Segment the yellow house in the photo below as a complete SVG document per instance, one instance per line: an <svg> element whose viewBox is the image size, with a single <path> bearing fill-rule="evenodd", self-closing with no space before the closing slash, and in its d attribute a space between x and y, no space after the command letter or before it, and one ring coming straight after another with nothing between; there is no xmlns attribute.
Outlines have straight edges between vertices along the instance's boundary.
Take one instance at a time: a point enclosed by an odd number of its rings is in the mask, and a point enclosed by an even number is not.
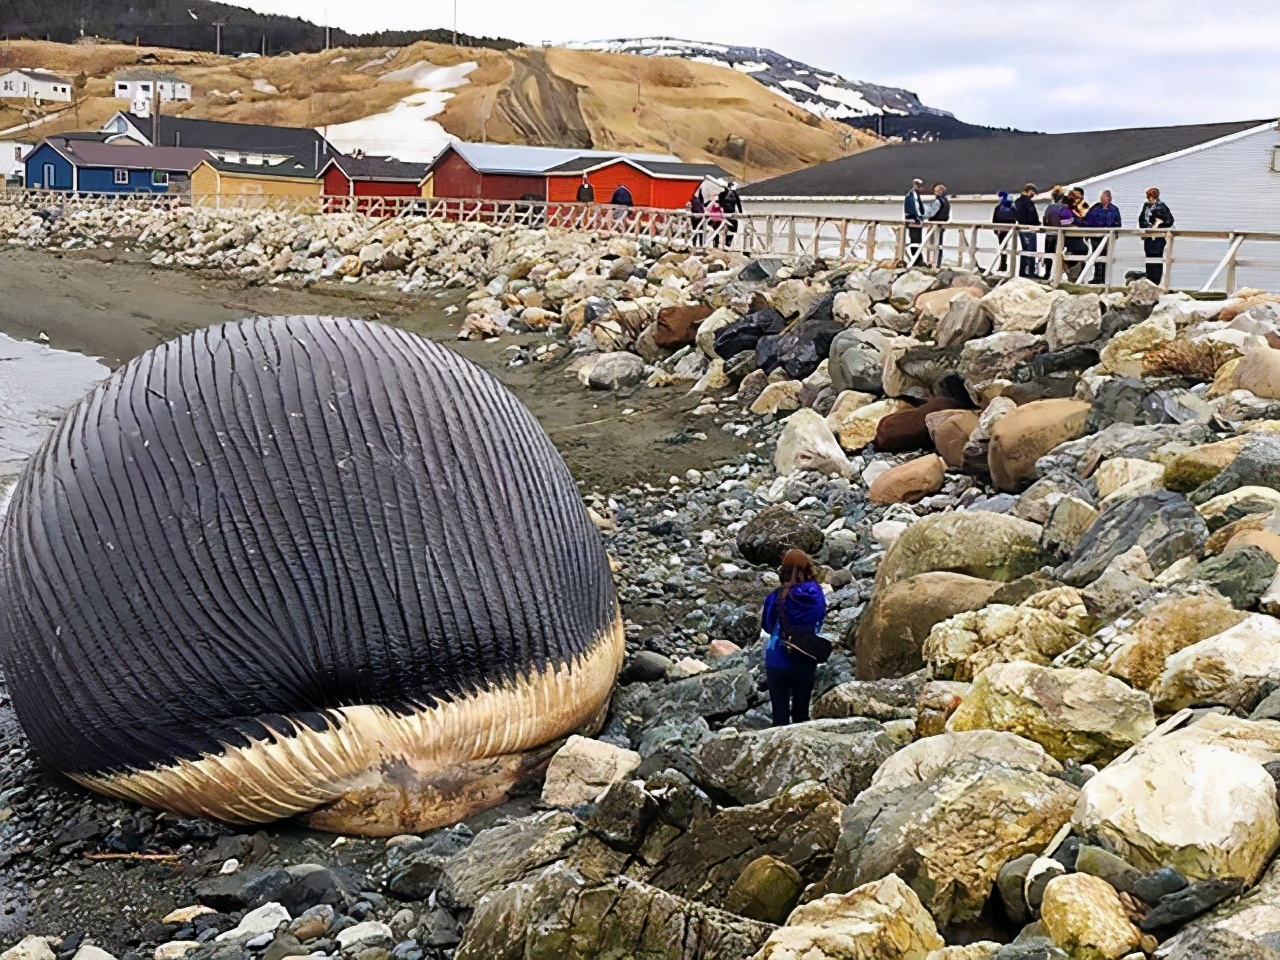
<svg viewBox="0 0 1280 960"><path fill-rule="evenodd" d="M211 157L196 167L191 176L192 205L214 208L263 209L287 206L300 212L319 212L322 186L314 168L300 160L289 160L276 165L231 163Z"/></svg>

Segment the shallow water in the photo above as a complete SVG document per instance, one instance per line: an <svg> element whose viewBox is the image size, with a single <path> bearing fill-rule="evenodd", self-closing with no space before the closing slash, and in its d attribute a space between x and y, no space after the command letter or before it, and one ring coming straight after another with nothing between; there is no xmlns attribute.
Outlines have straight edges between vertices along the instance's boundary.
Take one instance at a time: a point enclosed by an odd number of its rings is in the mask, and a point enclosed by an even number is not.
<svg viewBox="0 0 1280 960"><path fill-rule="evenodd" d="M0 333L0 510L7 499L6 489L67 408L83 397L92 386L106 378L112 371L96 359L81 354L58 350L41 343L17 340Z"/></svg>

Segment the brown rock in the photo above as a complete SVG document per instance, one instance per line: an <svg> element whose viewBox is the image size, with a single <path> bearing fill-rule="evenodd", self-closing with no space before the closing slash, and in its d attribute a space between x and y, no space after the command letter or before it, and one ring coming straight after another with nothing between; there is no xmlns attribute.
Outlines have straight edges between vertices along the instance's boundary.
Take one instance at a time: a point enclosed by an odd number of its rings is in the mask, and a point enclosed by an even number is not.
<svg viewBox="0 0 1280 960"><path fill-rule="evenodd" d="M958 470L964 465L964 448L978 424L979 414L972 410L953 410L930 412L926 417L926 426L933 444L949 469Z"/></svg>
<svg viewBox="0 0 1280 960"><path fill-rule="evenodd" d="M1001 584L960 574L944 572L930 572L920 574L876 591L867 609L860 620L855 639L857 679L868 680L909 675L923 666L921 648L934 625L959 613L975 610L985 605Z"/></svg>
<svg viewBox="0 0 1280 960"><path fill-rule="evenodd" d="M868 490L868 497L872 502L881 504L900 503L913 503L941 490L945 479L945 462L936 455L927 455L904 463L890 469L876 478Z"/></svg>
<svg viewBox="0 0 1280 960"><path fill-rule="evenodd" d="M1269 347L1256 347L1245 352L1231 375L1232 388L1247 390L1260 398L1271 399L1280 399L1280 351Z"/></svg>
<svg viewBox="0 0 1280 960"><path fill-rule="evenodd" d="M1267 552L1280 563L1280 536L1268 530L1260 529L1258 530L1242 530L1230 539L1224 552L1248 546L1256 546Z"/></svg>
<svg viewBox="0 0 1280 960"><path fill-rule="evenodd" d="M1141 944L1141 933L1129 919L1116 891L1106 880L1083 873L1076 873L1053 878L1046 886L1041 910L1044 926L1054 941L1073 956L1093 960L1118 960L1136 949Z"/></svg>
<svg viewBox="0 0 1280 960"><path fill-rule="evenodd" d="M994 485L1002 491L1017 492L1036 476L1036 462L1060 444L1077 438L1083 434L1091 406L1088 402L1067 399L1053 399L1032 402L1013 411L992 426L988 457L988 464Z"/></svg>
<svg viewBox="0 0 1280 960"><path fill-rule="evenodd" d="M916 734L919 739L924 739L945 734L948 721L972 690L972 684L967 682L938 680L926 683L917 701L917 713Z"/></svg>
<svg viewBox="0 0 1280 960"><path fill-rule="evenodd" d="M903 452L930 448L932 444L926 421L930 414L957 408L956 401L944 398L935 398L919 406L886 416L876 426L875 443L877 450L889 453Z"/></svg>
<svg viewBox="0 0 1280 960"><path fill-rule="evenodd" d="M658 347L673 348L681 347L693 343L700 324L715 311L712 307L702 304L682 305L665 308L659 312L653 334L653 341Z"/></svg>
<svg viewBox="0 0 1280 960"><path fill-rule="evenodd" d="M1137 689L1151 690L1155 687L1165 667L1166 658L1176 652L1227 630L1243 621L1247 615L1235 609L1229 601L1214 592L1208 594L1169 598L1159 603L1116 639L1120 646L1102 666L1103 671L1124 680Z"/></svg>

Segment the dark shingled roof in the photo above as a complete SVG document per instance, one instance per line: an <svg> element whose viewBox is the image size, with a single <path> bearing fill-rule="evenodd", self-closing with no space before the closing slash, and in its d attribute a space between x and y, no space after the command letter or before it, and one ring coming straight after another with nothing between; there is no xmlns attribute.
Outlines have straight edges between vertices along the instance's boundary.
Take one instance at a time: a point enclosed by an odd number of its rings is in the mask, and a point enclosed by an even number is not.
<svg viewBox="0 0 1280 960"><path fill-rule="evenodd" d="M168 116L162 114L159 119L159 134L156 146L174 146L235 151L264 154L277 154L292 157L311 157L313 162L318 144L321 163L337 152L320 133L312 129L248 124ZM152 119L131 114L129 118L135 127L149 137L152 127Z"/></svg>
<svg viewBox="0 0 1280 960"><path fill-rule="evenodd" d="M743 197L872 197L905 195L913 178L921 178L926 184L945 183L952 195L992 195L1004 190L1013 193L1032 181L1043 191L1057 184L1069 185L1257 127L1271 121L1253 120L1230 123L1126 129L1056 134L1022 134L991 138L891 144L753 184L741 190Z"/></svg>
<svg viewBox="0 0 1280 960"><path fill-rule="evenodd" d="M659 177L682 178L713 177L724 178L729 175L716 165L634 159L620 156L616 157L584 156L567 161L549 169L548 174L564 174L581 172L609 165L623 159L632 165Z"/></svg>
<svg viewBox="0 0 1280 960"><path fill-rule="evenodd" d="M136 170L158 170L176 172L190 172L203 160L207 160L208 156L204 151L196 149L105 144L92 141L71 141L54 136L48 139L48 143L79 167L106 167Z"/></svg>
<svg viewBox="0 0 1280 960"><path fill-rule="evenodd" d="M430 166L426 163L407 163L388 157L367 156L361 157L339 155L331 158L331 162L337 166L350 180L373 180L418 183L424 178Z"/></svg>
<svg viewBox="0 0 1280 960"><path fill-rule="evenodd" d="M250 164L229 162L211 156L206 160L214 169L225 173L305 179L316 179L317 171L309 158L293 158L278 164Z"/></svg>

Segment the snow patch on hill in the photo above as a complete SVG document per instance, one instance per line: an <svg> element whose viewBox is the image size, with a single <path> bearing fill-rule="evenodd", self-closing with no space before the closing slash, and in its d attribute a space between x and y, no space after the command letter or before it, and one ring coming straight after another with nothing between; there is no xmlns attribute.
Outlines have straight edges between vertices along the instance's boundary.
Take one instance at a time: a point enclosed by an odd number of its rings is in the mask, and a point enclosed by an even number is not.
<svg viewBox="0 0 1280 960"><path fill-rule="evenodd" d="M797 105L819 116L834 120L880 115L916 116L920 115L953 116L948 112L924 105L915 94L905 90L857 81L792 60L766 48L730 46L659 37L578 42L567 44L571 48L613 53L680 58L729 67L750 75Z"/></svg>
<svg viewBox="0 0 1280 960"><path fill-rule="evenodd" d="M388 111L358 120L321 129L326 138L345 154L359 149L373 156L390 156L405 162L427 163L435 159L448 143L455 140L434 118L442 112L454 89L468 83L467 76L479 66L473 61L452 66L443 67L428 63L415 64L388 73L379 78L382 82L412 82L418 91L403 99Z"/></svg>

